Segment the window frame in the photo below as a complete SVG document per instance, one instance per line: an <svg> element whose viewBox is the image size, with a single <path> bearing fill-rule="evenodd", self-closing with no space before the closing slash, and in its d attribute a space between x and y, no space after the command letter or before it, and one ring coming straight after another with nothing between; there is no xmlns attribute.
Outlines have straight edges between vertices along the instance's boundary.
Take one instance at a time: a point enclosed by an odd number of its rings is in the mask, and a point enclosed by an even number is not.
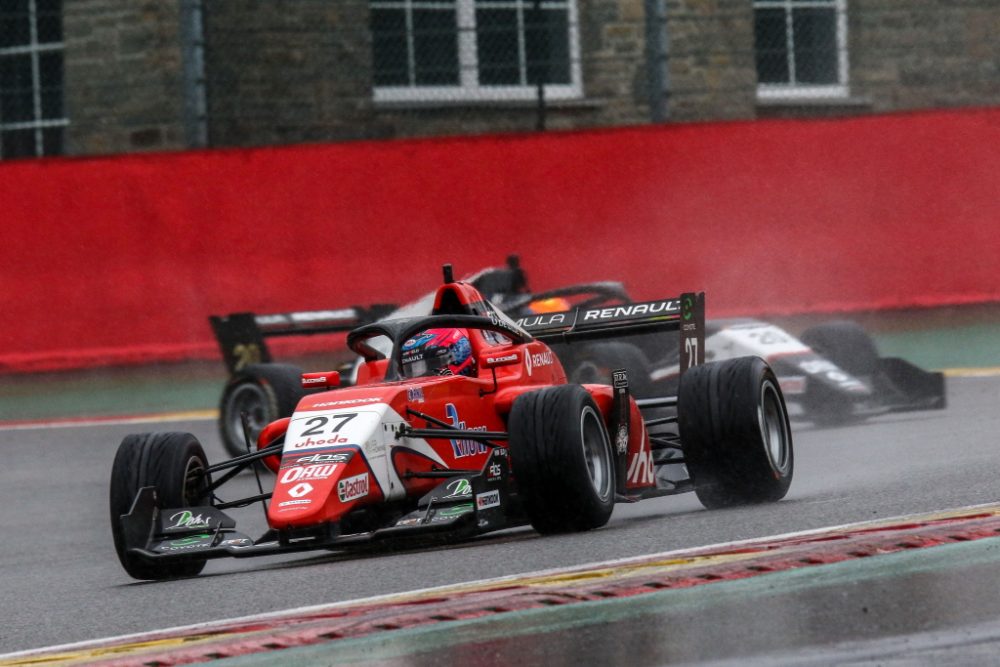
<svg viewBox="0 0 1000 667"><path fill-rule="evenodd" d="M63 154L64 150L59 153L44 153L44 129L66 127L70 124L63 108L63 117L47 119L43 117L42 100L41 59L42 53L65 52L64 39L57 42L40 42L38 32L38 13L36 0L28 0L29 12L29 40L27 44L9 47L0 47L0 58L8 56L29 55L31 63L32 87L32 120L26 121L5 122L0 115L0 161L5 159L3 152L3 133L15 131L34 130L34 150L33 157L43 157L49 155ZM60 93L65 94L65 74L59 83ZM8 159L16 159L29 157L19 155Z"/></svg>
<svg viewBox="0 0 1000 667"><path fill-rule="evenodd" d="M756 92L758 100L811 100L848 97L850 93L849 89L847 0L753 0L752 5L755 21L757 9L781 9L785 11L786 29L786 43L789 61L789 82L780 84L774 83L758 83ZM832 8L835 12L837 84L803 84L795 82L795 65L793 17L793 10L810 7Z"/></svg>
<svg viewBox="0 0 1000 667"><path fill-rule="evenodd" d="M476 0L454 0L456 7L457 54L460 82L456 85L441 85L373 86L375 103L457 103L534 101L538 99L538 85L527 83L520 85L492 86L478 84L479 69L476 28ZM542 7L565 4L567 16L570 84L544 84L543 91L546 100L566 100L583 98L583 91L580 46L578 0L541 0ZM372 0L371 6L383 8L411 8L420 4L420 0ZM533 0L511 0L521 10ZM521 22L519 46L523 58L523 24ZM407 59L410 69L415 65L411 52ZM520 62L522 73L526 75L526 63ZM519 11L519 24L524 15Z"/></svg>

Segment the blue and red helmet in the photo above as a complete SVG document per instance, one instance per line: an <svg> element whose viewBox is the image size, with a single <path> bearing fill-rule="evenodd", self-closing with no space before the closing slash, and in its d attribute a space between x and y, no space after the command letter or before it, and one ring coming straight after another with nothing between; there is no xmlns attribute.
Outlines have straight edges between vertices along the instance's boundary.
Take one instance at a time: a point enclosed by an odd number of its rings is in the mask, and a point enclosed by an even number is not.
<svg viewBox="0 0 1000 667"><path fill-rule="evenodd" d="M459 375L474 376L477 371L467 330L458 328L442 328L440 329L429 329L404 342L401 352L401 358L404 376L409 378L433 375Z"/></svg>

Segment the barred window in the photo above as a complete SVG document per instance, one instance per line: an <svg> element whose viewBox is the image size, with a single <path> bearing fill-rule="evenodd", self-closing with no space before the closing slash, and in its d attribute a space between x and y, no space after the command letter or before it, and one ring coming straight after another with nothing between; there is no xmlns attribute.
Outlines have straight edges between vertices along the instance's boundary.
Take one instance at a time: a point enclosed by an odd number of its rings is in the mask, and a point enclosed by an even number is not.
<svg viewBox="0 0 1000 667"><path fill-rule="evenodd" d="M534 99L541 84L548 99L565 99L582 96L576 0L371 0L371 25L373 36L375 101L489 101Z"/></svg>
<svg viewBox="0 0 1000 667"><path fill-rule="evenodd" d="M765 98L842 96L848 95L847 81L846 0L754 0L755 38L756 61L758 77L758 97Z"/></svg>
<svg viewBox="0 0 1000 667"><path fill-rule="evenodd" d="M67 124L63 104L63 48L61 0L0 0L0 159L61 154L63 150L64 129Z"/></svg>

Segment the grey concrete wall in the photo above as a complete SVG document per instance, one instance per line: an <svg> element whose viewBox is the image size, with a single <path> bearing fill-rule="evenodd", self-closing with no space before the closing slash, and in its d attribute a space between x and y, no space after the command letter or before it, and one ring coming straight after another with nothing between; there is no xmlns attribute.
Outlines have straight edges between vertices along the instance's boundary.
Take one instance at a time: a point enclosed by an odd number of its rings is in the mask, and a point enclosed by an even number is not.
<svg viewBox="0 0 1000 667"><path fill-rule="evenodd" d="M540 114L534 101L449 104L374 104L372 82L372 54L368 0L204 0L204 26L208 145L216 147L534 130ZM849 99L764 105L756 100L753 15L751 0L661 0L665 7L669 40L667 118L675 122L850 114L944 107L1000 104L1000 2L996 0L850 0L848 4ZM183 58L180 0L74 0L64 4L67 153L92 154L185 148ZM578 0L584 99L548 103L544 116L547 129L566 129L642 124L651 120L645 0Z"/></svg>
<svg viewBox="0 0 1000 667"><path fill-rule="evenodd" d="M1000 105L1000 2L992 0L852 0L849 5L850 65L852 93L870 100L870 110L877 112L961 106Z"/></svg>
<svg viewBox="0 0 1000 667"><path fill-rule="evenodd" d="M235 146L357 139L377 135L372 116L371 49L367 0L333 0L326 2L294 0L208 0L205 4L205 52L210 146Z"/></svg>
<svg viewBox="0 0 1000 667"><path fill-rule="evenodd" d="M182 58L179 35L179 3L160 0L75 0L64 3L65 77L65 102L69 125L66 135L66 152L72 155L179 149L185 147L182 120L183 99L182 82Z"/></svg>

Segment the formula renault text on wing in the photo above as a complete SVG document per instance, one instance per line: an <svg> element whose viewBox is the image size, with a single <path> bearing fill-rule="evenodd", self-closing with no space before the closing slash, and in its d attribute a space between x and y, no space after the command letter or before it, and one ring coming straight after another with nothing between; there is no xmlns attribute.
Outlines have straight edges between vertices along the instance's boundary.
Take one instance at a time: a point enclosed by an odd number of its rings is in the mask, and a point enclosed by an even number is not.
<svg viewBox="0 0 1000 667"><path fill-rule="evenodd" d="M183 432L128 435L118 449L110 479L110 510L115 549L126 572L140 580L196 575L211 557L241 557L369 544L377 540L459 539L527 523L543 534L596 529L609 520L614 504L693 490L708 508L780 500L786 493L793 477L793 443L784 401L775 375L765 361L755 356L704 364L704 294L690 293L640 304L629 313L576 310L554 313L530 332L514 323L471 285L453 281L446 266L445 283L437 290L431 316L369 323L349 333L348 346L366 360L354 387L338 388L338 372L304 374L300 380L309 390L289 416L271 423L258 435L255 451L212 466L196 438ZM672 330L680 350L682 371L676 395L637 400L630 395L627 371L615 371L612 384L571 384L545 340L590 340ZM226 500L220 496L225 483L260 460L277 473L271 489L250 497ZM240 532L227 509L264 503L269 530L256 539ZM391 342L389 354L380 353L379 338Z"/></svg>

